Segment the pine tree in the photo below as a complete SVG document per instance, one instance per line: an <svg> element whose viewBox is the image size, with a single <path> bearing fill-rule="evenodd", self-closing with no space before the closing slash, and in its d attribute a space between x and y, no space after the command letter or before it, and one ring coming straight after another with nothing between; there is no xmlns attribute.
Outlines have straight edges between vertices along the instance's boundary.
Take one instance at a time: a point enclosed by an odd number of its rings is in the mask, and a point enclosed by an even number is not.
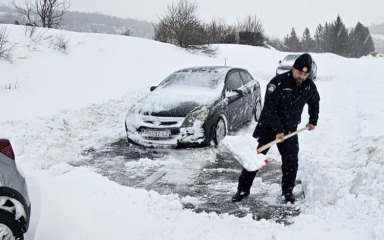
<svg viewBox="0 0 384 240"><path fill-rule="evenodd" d="M333 26L331 29L331 39L332 43L331 52L342 56L348 56L348 51L349 39L348 32L346 28L339 15L338 14L336 21L335 21Z"/></svg>
<svg viewBox="0 0 384 240"><path fill-rule="evenodd" d="M359 57L364 56L374 51L375 49L373 41L368 28L364 26L359 22L358 22L356 26L351 32L349 36L350 37L349 48L349 56L352 57Z"/></svg>
<svg viewBox="0 0 384 240"><path fill-rule="evenodd" d="M293 27L290 36L286 36L284 40L284 45L287 47L288 51L295 52L300 52L302 48L299 40Z"/></svg>
<svg viewBox="0 0 384 240"><path fill-rule="evenodd" d="M332 50L332 30L334 26L332 23L327 23L326 21L324 29L324 36L325 40L324 44L324 48L323 52L331 52Z"/></svg>
<svg viewBox="0 0 384 240"><path fill-rule="evenodd" d="M361 57L375 51L375 48L373 40L370 34L370 30L359 22L357 24L355 28L354 27L349 34L340 16L338 15L336 20L330 23L326 22L324 25L320 24L317 26L313 40L308 28L305 29L300 42L298 39L295 31L293 27L291 33L284 38L284 46L287 51L297 52L304 51L308 52L312 51L317 52L329 52L346 57Z"/></svg>
<svg viewBox="0 0 384 240"><path fill-rule="evenodd" d="M303 35L301 39L302 51L307 52L313 51L315 47L315 43L311 36L310 32L308 28L306 28L303 33Z"/></svg>
<svg viewBox="0 0 384 240"><path fill-rule="evenodd" d="M314 37L315 46L314 47L314 52L325 52L325 45L326 41L325 34L325 29L320 23L316 29Z"/></svg>

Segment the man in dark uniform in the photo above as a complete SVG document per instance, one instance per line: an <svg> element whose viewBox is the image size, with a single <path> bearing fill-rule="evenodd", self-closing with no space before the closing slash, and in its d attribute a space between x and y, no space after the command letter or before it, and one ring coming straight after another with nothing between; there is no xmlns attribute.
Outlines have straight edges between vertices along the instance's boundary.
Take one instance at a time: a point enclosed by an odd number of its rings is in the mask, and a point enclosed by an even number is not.
<svg viewBox="0 0 384 240"><path fill-rule="evenodd" d="M320 97L315 84L308 76L311 71L312 63L312 58L307 52L298 57L290 71L286 73L274 77L267 86L264 106L259 121L252 136L258 139L258 148L276 139L280 139L282 142L278 143L277 147L282 158L282 194L286 202L295 203L295 198L292 192L295 184L298 166L298 155L299 149L298 136L296 135L288 139L284 140L284 136L297 130L297 127L301 121L301 115L305 104L308 104L309 121L307 125L308 130L314 130L318 119ZM250 172L244 168L239 178L238 191L232 198L232 202L238 202L250 194L250 189L257 172L258 171ZM268 153L269 148L261 152L264 154Z"/></svg>

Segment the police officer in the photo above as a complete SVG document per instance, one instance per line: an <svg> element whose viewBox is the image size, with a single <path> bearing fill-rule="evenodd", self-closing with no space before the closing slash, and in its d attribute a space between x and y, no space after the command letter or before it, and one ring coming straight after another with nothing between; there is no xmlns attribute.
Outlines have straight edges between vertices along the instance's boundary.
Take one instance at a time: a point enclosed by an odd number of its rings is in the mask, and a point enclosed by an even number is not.
<svg viewBox="0 0 384 240"><path fill-rule="evenodd" d="M301 115L305 104L308 104L309 121L307 125L308 130L314 130L318 119L320 97L315 84L308 76L311 71L312 65L312 58L307 52L298 57L290 71L275 77L271 80L267 86L264 106L258 123L252 136L258 139L258 148L276 139L283 140L279 144L278 142L277 147L282 158L282 182L281 186L283 195L286 203L288 202L295 203L295 198L292 192L295 184L298 166L298 159L299 145L297 135L284 140L284 136L297 130L297 127L301 121ZM257 171L251 172L243 169L239 178L238 186L236 194L232 198L232 202L238 202L250 194L250 190ZM268 153L269 148L261 152L264 154Z"/></svg>

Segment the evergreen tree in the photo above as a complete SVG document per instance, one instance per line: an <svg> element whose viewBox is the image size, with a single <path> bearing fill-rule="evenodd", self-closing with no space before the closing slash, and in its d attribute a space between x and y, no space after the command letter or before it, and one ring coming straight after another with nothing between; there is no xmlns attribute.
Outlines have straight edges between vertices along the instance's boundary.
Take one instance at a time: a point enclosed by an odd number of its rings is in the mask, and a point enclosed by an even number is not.
<svg viewBox="0 0 384 240"><path fill-rule="evenodd" d="M358 22L356 26L351 32L349 36L350 37L349 48L349 56L352 57L359 57L364 56L374 51L375 49L373 41L368 28L364 26L359 22Z"/></svg>
<svg viewBox="0 0 384 240"><path fill-rule="evenodd" d="M333 25L331 29L331 41L332 43L331 48L331 52L342 56L348 56L348 45L349 39L348 32L346 28L339 15L338 15L336 20Z"/></svg>
<svg viewBox="0 0 384 240"><path fill-rule="evenodd" d="M336 21L329 23L325 22L324 26L320 23L317 27L313 39L308 28L305 29L300 42L298 39L293 27L291 33L284 38L284 46L287 51L298 52L303 51L308 52L312 51L317 52L329 52L346 57L359 57L364 56L374 51L375 51L375 46L372 38L369 29L358 22L355 28L349 33L344 24L340 16L338 15Z"/></svg>
<svg viewBox="0 0 384 240"><path fill-rule="evenodd" d="M308 28L306 28L303 33L303 35L301 39L302 51L307 52L313 51L315 48L315 43L311 36L310 32Z"/></svg>
<svg viewBox="0 0 384 240"><path fill-rule="evenodd" d="M324 48L323 52L332 52L332 30L334 25L331 23L327 23L326 21L324 29L324 36L325 40L324 44Z"/></svg>
<svg viewBox="0 0 384 240"><path fill-rule="evenodd" d="M314 37L315 46L314 47L314 52L325 52L326 37L325 36L325 29L320 23L316 29Z"/></svg>
<svg viewBox="0 0 384 240"><path fill-rule="evenodd" d="M287 47L288 51L295 52L300 52L302 48L301 45L301 44L294 29L293 27L290 36L286 36L284 40L284 45Z"/></svg>

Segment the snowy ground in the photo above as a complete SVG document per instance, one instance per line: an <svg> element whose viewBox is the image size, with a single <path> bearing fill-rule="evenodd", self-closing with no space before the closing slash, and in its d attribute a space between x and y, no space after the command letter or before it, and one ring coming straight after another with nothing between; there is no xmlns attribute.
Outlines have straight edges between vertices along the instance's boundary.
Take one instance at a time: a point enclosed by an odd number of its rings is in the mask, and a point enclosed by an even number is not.
<svg viewBox="0 0 384 240"><path fill-rule="evenodd" d="M22 26L0 25L6 27L12 42L17 43L13 56L13 64L0 59L0 101L4 104L0 117L0 135L12 141L19 166L27 177L32 203L31 227L25 239L69 239L73 240L94 239L231 239L249 238L268 239L344 239L355 240L370 239L379 240L384 239L384 133L382 125L384 118L383 98L384 80L384 58L347 59L331 54L312 54L318 65L318 79L316 83L321 96L321 103L319 124L315 131L302 133L300 137L300 163L298 176L301 180L306 197L301 206L301 214L294 218L294 223L288 226L269 220L254 221L251 216L240 218L228 214L196 213L189 209L183 209L182 198L176 194L162 195L154 191L120 185L99 174L92 168L73 164L86 160L85 149L98 149L124 138L124 118L128 108L147 93L149 86L158 84L161 80L174 71L184 67L203 65L228 65L246 67L260 81L263 89L274 74L277 63L287 54L274 50L247 46L229 45L219 45L217 57L192 54L170 45L144 39L112 35L77 33L53 30L42 30L30 37ZM60 53L50 42L55 41L57 35L69 40L69 48L67 54ZM141 158L136 161L136 165L155 168L159 162ZM267 186L259 177L251 191L256 194L260 186L278 189L279 185ZM186 154L185 159L164 159L181 165L184 160L192 157ZM268 157L278 159L277 151L272 147ZM228 189L228 198L236 191L236 182L232 182L232 189ZM243 131L243 142L248 141L251 132ZM178 175L180 180L184 182L183 172ZM308 117L303 114L303 125ZM131 166L126 164L127 173Z"/></svg>

